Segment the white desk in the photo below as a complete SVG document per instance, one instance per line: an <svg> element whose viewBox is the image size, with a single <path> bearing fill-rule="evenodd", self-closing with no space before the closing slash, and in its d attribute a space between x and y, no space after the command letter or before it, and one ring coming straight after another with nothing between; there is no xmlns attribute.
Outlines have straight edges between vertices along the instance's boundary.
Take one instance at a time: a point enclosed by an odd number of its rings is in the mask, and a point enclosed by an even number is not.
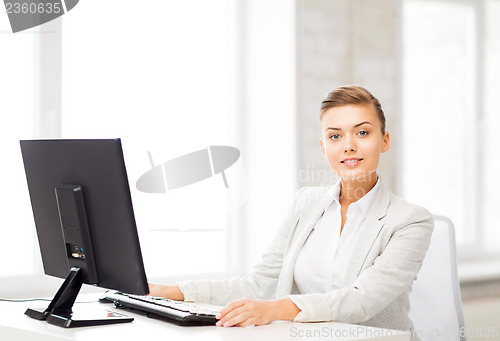
<svg viewBox="0 0 500 341"><path fill-rule="evenodd" d="M6 302L0 302L0 340L13 341L35 340L40 341L60 341L79 340L83 341L116 340L136 340L140 341L153 340L173 340L177 341L188 340L219 340L223 341L236 340L240 341L271 340L358 340L373 341L377 340L410 341L410 333L333 322L323 323L307 323L277 322L264 326L241 328L225 328L212 326L194 327L183 327L159 320L153 319L120 309L115 309L112 304L92 303L76 303L73 311L92 310L101 309L115 311L136 318L133 322L120 324L100 326L75 328L63 328L48 324L44 321L37 321L24 315L24 311L29 307L35 308L48 306L48 302L35 301L18 303ZM88 301L97 297L94 295L80 298L76 301Z"/></svg>

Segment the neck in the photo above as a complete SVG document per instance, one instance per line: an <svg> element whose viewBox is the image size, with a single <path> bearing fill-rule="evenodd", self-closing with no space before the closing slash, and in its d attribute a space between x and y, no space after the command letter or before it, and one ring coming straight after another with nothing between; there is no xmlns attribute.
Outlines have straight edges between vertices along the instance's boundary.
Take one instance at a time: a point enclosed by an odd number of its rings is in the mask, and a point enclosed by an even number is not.
<svg viewBox="0 0 500 341"><path fill-rule="evenodd" d="M377 181L377 177L375 173L375 176L369 179L365 179L365 181L347 180L341 179L341 189L340 193L339 198L341 205L347 204L348 205L359 200L371 190L375 185Z"/></svg>

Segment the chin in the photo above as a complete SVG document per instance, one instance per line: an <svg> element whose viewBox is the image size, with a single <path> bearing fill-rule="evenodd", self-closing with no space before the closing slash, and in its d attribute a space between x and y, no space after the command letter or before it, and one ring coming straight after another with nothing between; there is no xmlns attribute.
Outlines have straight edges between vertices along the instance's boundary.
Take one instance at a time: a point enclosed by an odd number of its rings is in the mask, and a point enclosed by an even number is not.
<svg viewBox="0 0 500 341"><path fill-rule="evenodd" d="M365 182L369 181L373 179L373 177L376 177L376 171L369 171L358 170L356 171L352 170L354 171L340 172L338 173L341 178L343 181L358 182Z"/></svg>

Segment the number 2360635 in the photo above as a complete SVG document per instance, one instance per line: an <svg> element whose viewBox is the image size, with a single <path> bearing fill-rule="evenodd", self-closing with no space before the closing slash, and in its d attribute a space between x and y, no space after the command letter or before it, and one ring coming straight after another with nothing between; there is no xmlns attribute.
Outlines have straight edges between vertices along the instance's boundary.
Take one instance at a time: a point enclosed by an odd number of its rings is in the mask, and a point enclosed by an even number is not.
<svg viewBox="0 0 500 341"><path fill-rule="evenodd" d="M42 13L51 14L60 14L63 10L61 3L55 2L57 3L49 3L51 2L43 3L19 3L21 2L11 3L7 2L5 5L7 14L44 14Z"/></svg>

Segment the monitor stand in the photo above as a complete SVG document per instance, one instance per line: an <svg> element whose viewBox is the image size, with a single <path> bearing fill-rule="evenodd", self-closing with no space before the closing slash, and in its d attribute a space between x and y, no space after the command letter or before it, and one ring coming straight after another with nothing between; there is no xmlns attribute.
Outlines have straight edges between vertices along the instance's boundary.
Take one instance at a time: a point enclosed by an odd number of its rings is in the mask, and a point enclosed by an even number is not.
<svg viewBox="0 0 500 341"><path fill-rule="evenodd" d="M49 323L65 328L89 326L131 322L134 318L110 311L104 311L100 312L99 316L88 316L80 317L77 313L73 313L72 308L83 283L81 270L74 266L65 280L46 309L34 309L28 308L25 313L29 317L39 320L45 320Z"/></svg>

